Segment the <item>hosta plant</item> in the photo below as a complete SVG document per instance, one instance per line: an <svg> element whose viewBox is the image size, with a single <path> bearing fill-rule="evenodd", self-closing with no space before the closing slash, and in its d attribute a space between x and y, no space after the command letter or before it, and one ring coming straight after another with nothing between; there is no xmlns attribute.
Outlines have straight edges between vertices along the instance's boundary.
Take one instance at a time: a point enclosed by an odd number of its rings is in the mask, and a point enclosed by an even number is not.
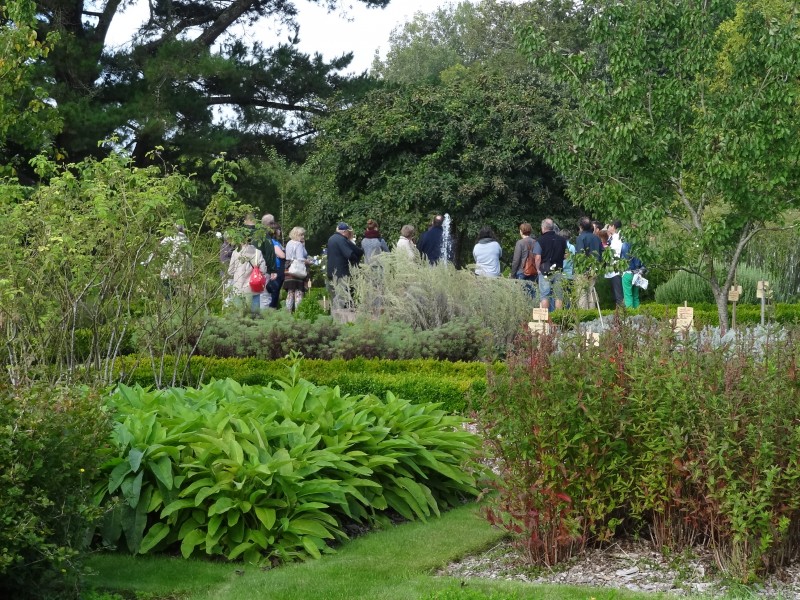
<svg viewBox="0 0 800 600"><path fill-rule="evenodd" d="M116 421L113 437L114 456L104 465L105 478L96 487L96 501L111 506L100 534L107 545L124 545L134 554L177 549L186 557L201 553L252 562L279 562L319 555L329 549L329 541L345 539L344 525L350 522L373 523L392 511L408 519L426 519L476 493L473 459L479 440L463 428L463 418L447 415L434 404L413 404L387 393L386 398L342 395L338 388L320 387L298 378L296 363L288 380L265 386L244 386L229 379L216 381L199 389L172 389L156 391L120 386L110 400Z"/></svg>

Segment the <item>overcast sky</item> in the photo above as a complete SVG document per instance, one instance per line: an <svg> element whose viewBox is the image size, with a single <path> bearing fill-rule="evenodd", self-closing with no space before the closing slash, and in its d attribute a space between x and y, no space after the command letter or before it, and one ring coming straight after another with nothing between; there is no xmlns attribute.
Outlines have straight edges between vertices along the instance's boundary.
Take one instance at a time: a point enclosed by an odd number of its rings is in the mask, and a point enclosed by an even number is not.
<svg viewBox="0 0 800 600"><path fill-rule="evenodd" d="M310 54L320 52L327 60L351 51L355 54L349 70L358 73L370 68L375 51L379 50L383 57L387 53L389 37L393 29L410 20L416 12L433 13L437 8L459 3L455 0L394 0L384 9L367 8L363 3L352 0L341 0L339 9L331 13L319 5L303 0L294 0L299 12L300 34L299 48ZM107 39L112 45L122 45L129 41L132 34L144 19L147 13L147 0L133 0L123 15L119 15L114 20ZM288 41L289 32L278 33L263 25L255 29L247 29L239 24L229 30L245 38L261 38L265 44L271 45L276 41Z"/></svg>
<svg viewBox="0 0 800 600"><path fill-rule="evenodd" d="M311 53L319 50L327 60L353 50L354 55L350 70L359 73L370 68L376 50L380 51L381 56L385 56L389 48L389 38L393 29L401 26L408 21L418 12L431 13L440 7L459 3L455 0L392 0L385 9L369 9L363 3L344 0L343 4L349 7L344 11L340 10L330 14L322 7L300 1L297 5L300 11L300 46L303 51Z"/></svg>

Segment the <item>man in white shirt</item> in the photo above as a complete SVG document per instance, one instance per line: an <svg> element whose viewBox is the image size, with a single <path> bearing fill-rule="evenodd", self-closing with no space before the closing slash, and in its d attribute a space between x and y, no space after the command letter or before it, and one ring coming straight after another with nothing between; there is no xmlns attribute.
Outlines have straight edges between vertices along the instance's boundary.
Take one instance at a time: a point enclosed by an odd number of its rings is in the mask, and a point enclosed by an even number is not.
<svg viewBox="0 0 800 600"><path fill-rule="evenodd" d="M620 220L615 220L610 224L606 228L609 234L609 247L613 250L615 260L620 259L622 254L622 240L621 229L622 225ZM624 299L621 276L620 272L611 272L605 274L605 278L610 280L612 290L615 302L618 308L624 306Z"/></svg>

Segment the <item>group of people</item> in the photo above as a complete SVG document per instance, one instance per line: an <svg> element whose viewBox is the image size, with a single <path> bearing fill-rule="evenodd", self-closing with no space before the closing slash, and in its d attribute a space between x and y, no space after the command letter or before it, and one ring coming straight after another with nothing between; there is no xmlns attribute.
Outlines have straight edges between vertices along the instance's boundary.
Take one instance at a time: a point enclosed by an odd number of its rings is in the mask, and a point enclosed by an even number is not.
<svg viewBox="0 0 800 600"><path fill-rule="evenodd" d="M622 272L610 268L603 276L609 280L615 302L619 306L634 308L639 307L639 291L636 276L642 269L642 262L632 255L630 245L622 236L622 223L616 219L606 226L583 216L578 223L580 233L573 246L571 242L571 233L564 228L556 232L555 222L548 217L541 222L541 234L537 239L532 236L533 227L528 223L522 223L519 228L520 239L516 242L509 277L529 282L525 287L534 298L536 293L533 283L537 284L540 308L559 309L563 307L566 292L576 289L578 308L590 309L598 302L595 286L597 274L602 271L605 247L611 248L614 262L623 261L627 268ZM473 251L476 267L475 274L484 277L500 277L502 249L490 227L482 227ZM575 255L581 255L593 259L592 263L583 262L585 268L576 277L574 263Z"/></svg>
<svg viewBox="0 0 800 600"><path fill-rule="evenodd" d="M256 242L256 223L253 217L248 217L243 226L252 233L236 248L228 237L224 239L220 252L220 261L228 278L225 292L226 304L236 298L248 303L252 312L270 308L279 308L281 289L286 291L285 308L291 312L297 309L302 301L309 282L307 267L313 263L305 247L306 230L301 227L294 227L289 234L289 240L284 248L282 240L282 230L272 214L265 214L260 221L265 234L263 240ZM265 275L266 281L262 290L252 288L251 281L253 272L256 268Z"/></svg>
<svg viewBox="0 0 800 600"><path fill-rule="evenodd" d="M527 282L525 288L533 299L538 295L540 308L563 308L566 293L575 288L579 308L590 309L598 302L595 287L597 274L602 272L605 248L611 248L615 266L625 260L626 270L605 269L617 305L636 308L639 304L639 292L635 276L642 268L641 261L631 255L630 246L622 237L622 223L617 219L606 226L583 216L578 223L580 232L573 246L570 231L557 229L552 218L541 221L540 236L534 238L531 223L522 223L519 228L520 239L515 244L509 277ZM300 227L292 228L286 247L282 245L281 229L271 214L265 214L261 221L267 237L257 247L250 237L236 249L225 239L219 258L226 267L230 292L250 303L253 312L266 308L278 308L281 289L286 291L285 308L291 312L299 306L309 285L308 268L313 263L305 247L305 230ZM336 307L336 281L350 277L352 267L362 262L374 263L377 256L390 250L374 219L368 219L360 245L351 226L342 220L327 241L327 284ZM395 248L397 252L414 260L422 258L431 264L452 259L452 250L445 241L444 218L438 214L415 245L415 227L409 224L402 227ZM476 276L492 278L501 276L502 248L489 226L481 228L473 252ZM260 269L267 277L266 289L262 292L253 291L250 281L254 268ZM591 264L583 259L580 273L575 273L575 255L592 258ZM244 226L255 231L255 221L250 217Z"/></svg>

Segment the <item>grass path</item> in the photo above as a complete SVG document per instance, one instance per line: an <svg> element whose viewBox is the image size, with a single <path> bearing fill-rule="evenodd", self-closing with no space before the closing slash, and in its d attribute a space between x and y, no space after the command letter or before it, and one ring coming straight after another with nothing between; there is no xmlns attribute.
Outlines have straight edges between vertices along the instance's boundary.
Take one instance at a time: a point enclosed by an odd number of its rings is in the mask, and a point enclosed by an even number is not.
<svg viewBox="0 0 800 600"><path fill-rule="evenodd" d="M334 553L317 560L264 571L256 567L218 562L157 557L140 558L117 554L95 556L89 565L98 573L89 580L95 588L123 592L135 592L149 597L194 600L419 600L436 592L461 588L461 580L433 575L438 568L457 558L488 548L502 537L499 531L490 527L477 513L475 505L468 505L425 523L408 523L383 531L369 534L346 543ZM608 590L554 586L534 586L529 584L472 579L466 582L463 589L504 594L503 598L542 599L608 600L614 598L654 598L658 596Z"/></svg>

